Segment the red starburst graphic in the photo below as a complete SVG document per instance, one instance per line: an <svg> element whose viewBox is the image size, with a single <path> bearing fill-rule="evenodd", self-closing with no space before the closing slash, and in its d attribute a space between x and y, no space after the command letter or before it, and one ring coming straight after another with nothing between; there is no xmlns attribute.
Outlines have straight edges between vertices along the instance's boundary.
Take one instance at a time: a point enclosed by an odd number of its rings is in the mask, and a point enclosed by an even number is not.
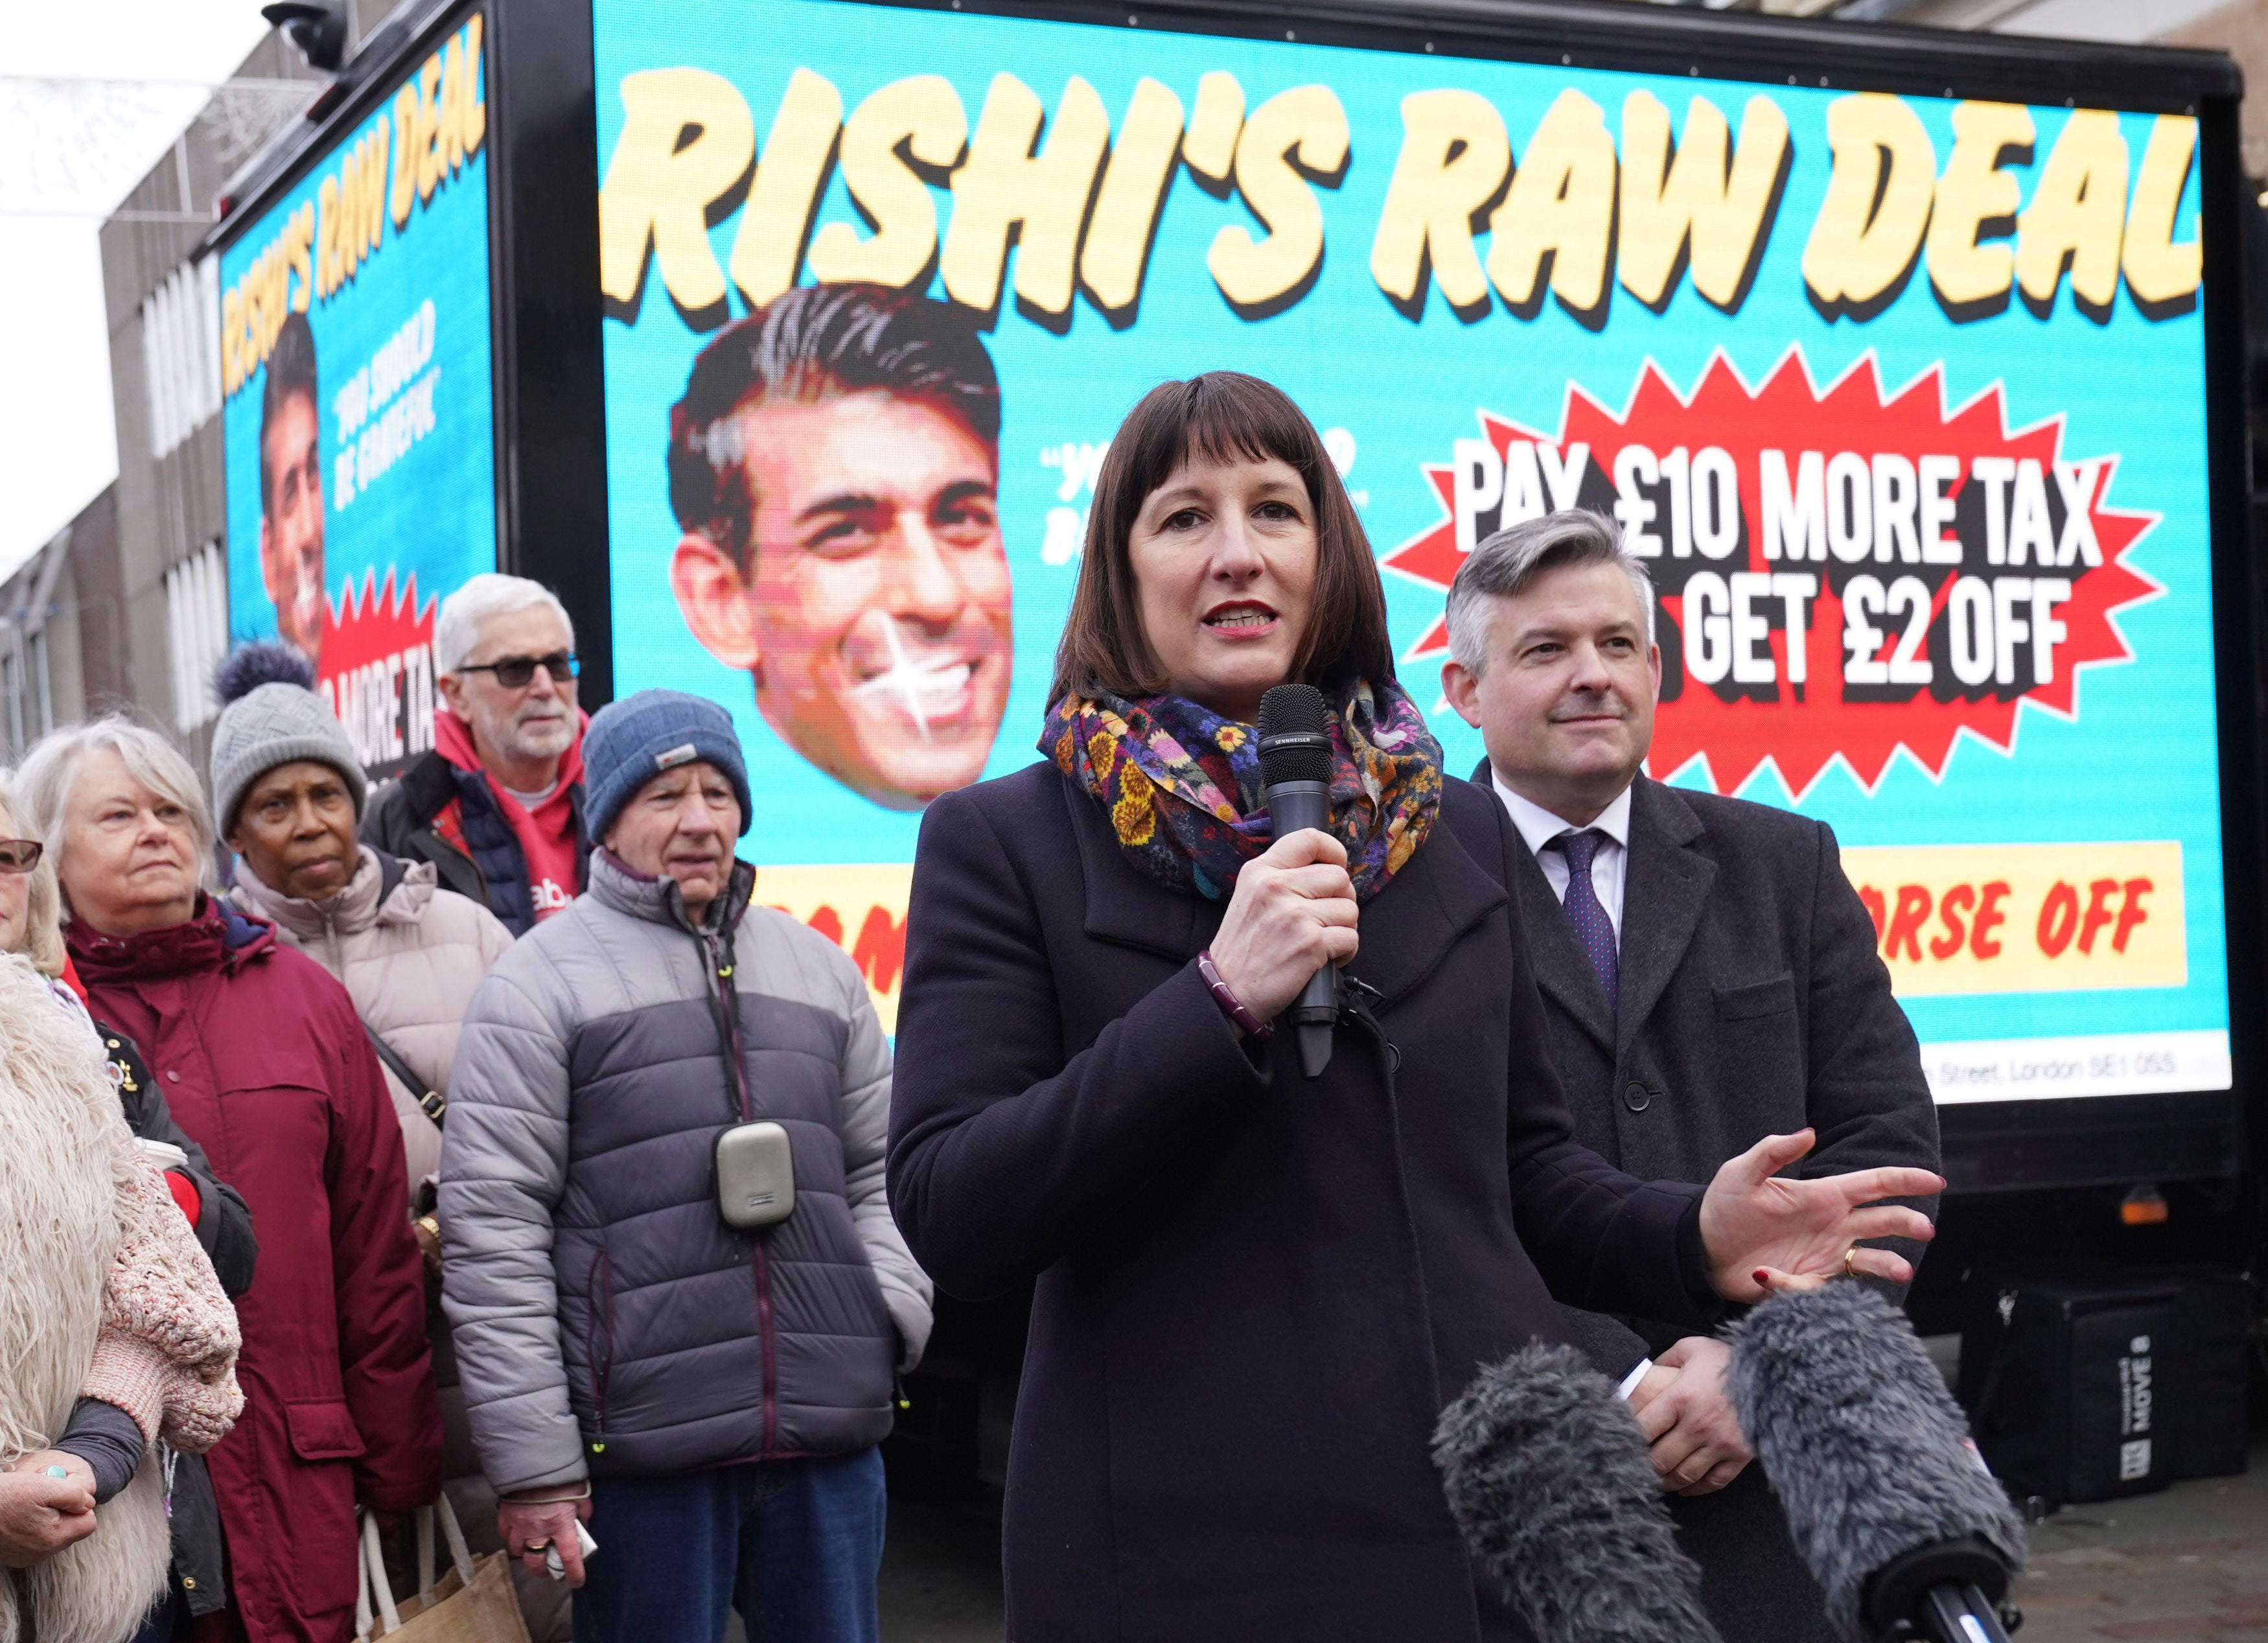
<svg viewBox="0 0 2268 1643"><path fill-rule="evenodd" d="M2022 702L2073 718L2080 668L2133 659L2112 614L2161 591L2124 559L2159 515L2107 506L2117 455L2066 456L2060 415L2012 431L1999 383L1957 408L1947 407L1941 365L1886 394L1871 351L1823 391L1815 387L1800 349L1793 347L1753 391L1719 352L1684 396L1648 360L1620 414L1571 383L1556 435L1478 410L1479 436L1447 463L1423 465L1446 517L1383 556L1383 567L1445 592L1472 540L1553 506L1580 505L1616 514L1627 542L1647 558L1659 593L1665 686L1648 767L1666 777L1700 759L1719 791L1737 792L1767 760L1799 797L1838 757L1870 791L1900 748L1936 779L1962 731L2011 753ZM1413 662L1447 651L1446 623L1437 616L1404 657Z"/></svg>
<svg viewBox="0 0 2268 1643"><path fill-rule="evenodd" d="M414 571L397 591L394 571L391 566L381 587L373 571L366 571L359 591L350 578L342 586L337 601L327 604L321 649L320 677L326 681L431 640L438 600L430 597L420 606Z"/></svg>
<svg viewBox="0 0 2268 1643"><path fill-rule="evenodd" d="M430 597L420 606L415 572L398 589L391 566L382 586L366 571L358 591L350 578L326 612L317 686L347 730L366 767L383 771L431 748L434 689L431 648L438 600Z"/></svg>

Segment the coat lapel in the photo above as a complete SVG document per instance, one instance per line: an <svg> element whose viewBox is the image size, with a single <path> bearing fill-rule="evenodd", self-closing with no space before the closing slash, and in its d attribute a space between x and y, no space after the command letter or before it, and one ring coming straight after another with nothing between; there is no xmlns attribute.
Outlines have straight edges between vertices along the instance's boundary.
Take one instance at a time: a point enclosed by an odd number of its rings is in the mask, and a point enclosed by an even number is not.
<svg viewBox="0 0 2268 1643"><path fill-rule="evenodd" d="M1179 962L1194 957L1203 944L1200 928L1208 932L1217 926L1219 914L1197 896L1176 894L1125 859L1101 807L1065 779L1060 785L1079 850L1086 891L1085 932L1094 939L1153 953Z"/></svg>
<svg viewBox="0 0 2268 1643"><path fill-rule="evenodd" d="M1446 956L1457 939L1507 903L1506 890L1475 859L1449 826L1437 824L1387 888L1360 910L1359 951L1348 969L1382 995L1382 1004L1390 1006L1424 980Z"/></svg>
<svg viewBox="0 0 2268 1643"><path fill-rule="evenodd" d="M1704 831L1698 820L1675 791L1641 775L1633 787L1622 932L1617 1053L1628 1049L1638 1028L1659 1000L1694 937L1716 870L1713 861L1686 847Z"/></svg>

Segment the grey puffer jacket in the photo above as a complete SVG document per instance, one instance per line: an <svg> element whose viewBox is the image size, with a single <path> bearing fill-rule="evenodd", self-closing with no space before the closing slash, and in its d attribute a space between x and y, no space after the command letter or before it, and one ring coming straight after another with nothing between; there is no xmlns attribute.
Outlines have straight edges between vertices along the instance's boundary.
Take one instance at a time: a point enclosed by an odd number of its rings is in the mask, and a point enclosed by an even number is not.
<svg viewBox="0 0 2268 1643"><path fill-rule="evenodd" d="M572 1483L588 1474L656 1476L732 1462L846 1453L880 1441L891 1423L893 1368L917 1359L929 1331L931 1289L891 1219L884 1178L891 1057L860 973L838 947L781 912L749 906L755 871L741 863L701 929L688 922L674 880L644 879L601 850L591 858L588 893L524 938L498 962L471 1002L453 1072L440 1177L446 1294L477 1449L499 1492ZM792 1137L797 1203L789 1219L754 1234L727 1228L717 1211L712 1161L717 1136L746 1116L779 1121ZM731 998L743 1078L730 1076L719 998Z"/></svg>

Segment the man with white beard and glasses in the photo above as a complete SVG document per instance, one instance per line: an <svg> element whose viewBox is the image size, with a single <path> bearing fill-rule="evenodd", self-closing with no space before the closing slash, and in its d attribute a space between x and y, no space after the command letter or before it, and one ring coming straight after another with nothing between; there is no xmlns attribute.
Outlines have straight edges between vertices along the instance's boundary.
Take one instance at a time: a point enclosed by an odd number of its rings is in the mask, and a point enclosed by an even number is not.
<svg viewBox="0 0 2268 1643"><path fill-rule="evenodd" d="M876 285L849 284L796 289L720 332L699 353L670 422L669 494L681 534L670 564L673 593L691 634L718 659L750 675L756 708L779 738L817 769L880 807L909 812L982 776L1005 707L1012 663L1011 583L997 504L1001 401L997 372L968 315L928 298Z"/></svg>
<svg viewBox="0 0 2268 1643"><path fill-rule="evenodd" d="M583 819L581 740L585 717L578 707L573 626L551 591L526 578L486 572L474 576L442 603L436 620L433 659L445 707L435 714L435 748L372 799L360 827L363 842L407 860L433 862L442 887L484 903L517 937L564 908L583 888L590 845Z"/></svg>

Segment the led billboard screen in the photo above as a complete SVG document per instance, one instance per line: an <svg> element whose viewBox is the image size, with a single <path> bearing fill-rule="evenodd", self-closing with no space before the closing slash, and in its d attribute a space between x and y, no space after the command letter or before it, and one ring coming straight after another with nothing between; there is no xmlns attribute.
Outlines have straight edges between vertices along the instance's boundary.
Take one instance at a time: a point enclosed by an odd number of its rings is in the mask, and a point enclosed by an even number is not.
<svg viewBox="0 0 2268 1643"><path fill-rule="evenodd" d="M225 449L231 638L284 637L315 659L320 682L372 771L391 771L431 747L435 698L431 647L436 601L475 571L496 569L497 525L491 371L489 176L482 17L477 11L446 36L223 248L221 270Z"/></svg>
<svg viewBox="0 0 2268 1643"><path fill-rule="evenodd" d="M1280 383L1322 431L1379 554L1403 674L1461 774L1480 758L1479 739L1439 698L1444 588L1478 536L1556 505L1610 511L1656 576L1665 676L1652 774L1815 815L1834 826L1942 1101L2201 1090L2230 1085L2210 559L2196 120L1453 57L1421 48L1370 50L806 0L597 0L595 23L611 571L618 691L667 684L730 704L751 755L763 894L839 936L890 1007L918 811L926 793L1031 762L1097 463L1124 411L1158 380L1232 367ZM903 309L968 372L998 373L999 425L872 393L821 420L725 414L754 370L748 317L814 284Z"/></svg>

